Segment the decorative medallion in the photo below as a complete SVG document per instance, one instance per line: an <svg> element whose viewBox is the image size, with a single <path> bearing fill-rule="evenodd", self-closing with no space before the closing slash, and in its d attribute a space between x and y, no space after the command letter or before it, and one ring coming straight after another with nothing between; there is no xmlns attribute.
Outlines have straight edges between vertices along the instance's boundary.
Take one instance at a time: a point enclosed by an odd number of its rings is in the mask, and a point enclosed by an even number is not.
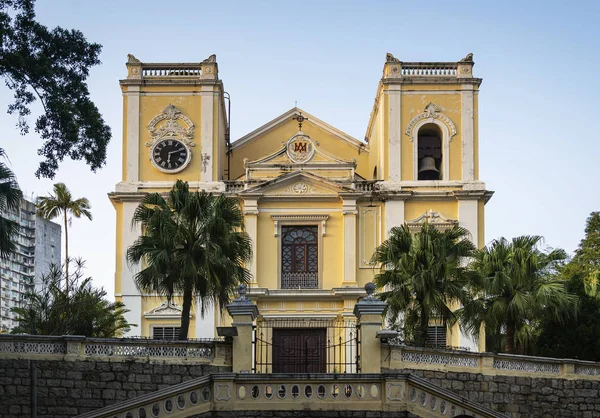
<svg viewBox="0 0 600 418"><path fill-rule="evenodd" d="M313 142L311 138L300 131L299 133L293 136L288 142L286 148L287 154L291 161L298 164L302 164L306 163L311 160L314 155L315 151L315 147Z"/></svg>
<svg viewBox="0 0 600 418"><path fill-rule="evenodd" d="M305 194L308 192L309 188L307 184L305 183L299 182L292 185L291 190L293 194Z"/></svg>

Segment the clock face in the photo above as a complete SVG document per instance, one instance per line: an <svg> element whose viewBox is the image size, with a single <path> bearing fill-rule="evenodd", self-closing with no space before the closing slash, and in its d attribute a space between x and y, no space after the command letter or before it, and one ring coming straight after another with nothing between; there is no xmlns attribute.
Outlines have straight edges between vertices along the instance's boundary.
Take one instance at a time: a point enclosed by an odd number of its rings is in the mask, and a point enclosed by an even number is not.
<svg viewBox="0 0 600 418"><path fill-rule="evenodd" d="M191 158L191 154L185 144L178 140L174 139L165 139L156 143L151 149L151 159L154 165L160 170L166 172L177 172L186 167Z"/></svg>

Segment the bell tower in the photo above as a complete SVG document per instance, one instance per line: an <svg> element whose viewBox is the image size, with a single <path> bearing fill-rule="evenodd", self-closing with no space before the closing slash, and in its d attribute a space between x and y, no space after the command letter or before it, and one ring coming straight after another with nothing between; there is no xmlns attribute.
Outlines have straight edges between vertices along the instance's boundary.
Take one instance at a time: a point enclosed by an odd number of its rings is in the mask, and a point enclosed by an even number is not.
<svg viewBox="0 0 600 418"><path fill-rule="evenodd" d="M198 63L144 63L128 54L127 69L127 78L119 81L123 95L123 130L122 179L109 196L117 213L115 292L116 300L124 302L130 311L127 315L128 322L138 324L138 328L131 332L137 335L151 336L154 328L168 333L168 326L180 323L176 299L172 305L161 308L163 299L140 294L134 282L137 266L128 265L126 256L127 250L141 233L139 226L132 226L131 222L134 212L146 193L168 191L177 179L188 181L191 187L214 191L224 190L224 185L221 181L226 174L226 131L227 127L223 85L218 76L218 67L215 54ZM213 324L209 321L198 321L194 312L191 321L190 336L200 335L200 326L209 326L212 332L202 332L205 336L212 333Z"/></svg>
<svg viewBox="0 0 600 418"><path fill-rule="evenodd" d="M470 238L477 247L484 247L484 206L493 194L479 178L478 94L482 80L473 76L473 53L456 62L402 62L391 54L387 54L366 136L370 149L370 172L379 173L381 198L385 201L385 230L404 224L416 229L425 221L443 229L458 223L470 232ZM448 337L448 345L478 349L475 342L455 327Z"/></svg>

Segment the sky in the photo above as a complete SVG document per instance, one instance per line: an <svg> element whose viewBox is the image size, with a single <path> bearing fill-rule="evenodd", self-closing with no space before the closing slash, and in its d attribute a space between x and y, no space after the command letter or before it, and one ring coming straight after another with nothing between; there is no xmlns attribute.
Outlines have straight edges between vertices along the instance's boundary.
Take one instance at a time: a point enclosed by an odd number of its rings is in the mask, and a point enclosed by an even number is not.
<svg viewBox="0 0 600 418"><path fill-rule="evenodd" d="M122 101L118 80L126 77L125 61L129 52L144 62L198 62L216 53L220 76L232 100L232 139L236 139L292 108L294 104L358 139L363 139L387 51L403 61L457 61L471 51L474 55L474 76L483 78L479 98L480 177L495 194L486 206L486 243L501 236L508 238L524 234L543 235L546 246L574 251L582 237L586 219L592 211L600 210L600 189L598 182L600 139L597 133L600 55L600 2L596 1L350 1L314 1L294 2L272 1L125 1L37 0L36 10L39 21L48 26L82 30L88 40L102 44L101 65L92 68L89 79L91 96L113 132L105 166L95 174L81 161L63 161L55 180L37 179L34 174L41 158L36 153L42 142L34 132L22 137L16 128L16 117L4 113L13 95L3 84L0 88L0 126L4 127L0 145L8 152L9 164L28 197L48 194L55 182L65 182L75 196L90 199L94 220L73 219L70 229L70 255L82 257L87 263L87 274L112 297L114 286L115 246L115 212L107 196L121 179Z"/></svg>

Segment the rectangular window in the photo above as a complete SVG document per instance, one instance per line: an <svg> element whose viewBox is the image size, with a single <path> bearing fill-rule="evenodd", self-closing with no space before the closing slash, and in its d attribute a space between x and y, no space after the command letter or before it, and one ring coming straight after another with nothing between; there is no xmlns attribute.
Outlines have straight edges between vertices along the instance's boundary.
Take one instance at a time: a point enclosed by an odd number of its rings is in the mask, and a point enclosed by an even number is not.
<svg viewBox="0 0 600 418"><path fill-rule="evenodd" d="M440 326L429 326L427 332L427 345L432 347L439 348L445 348L447 345L446 335L447 327L444 325Z"/></svg>
<svg viewBox="0 0 600 418"><path fill-rule="evenodd" d="M282 226L281 241L281 289L318 289L318 226Z"/></svg>
<svg viewBox="0 0 600 418"><path fill-rule="evenodd" d="M165 340L177 340L180 332L180 327L152 327L153 335L152 339Z"/></svg>

